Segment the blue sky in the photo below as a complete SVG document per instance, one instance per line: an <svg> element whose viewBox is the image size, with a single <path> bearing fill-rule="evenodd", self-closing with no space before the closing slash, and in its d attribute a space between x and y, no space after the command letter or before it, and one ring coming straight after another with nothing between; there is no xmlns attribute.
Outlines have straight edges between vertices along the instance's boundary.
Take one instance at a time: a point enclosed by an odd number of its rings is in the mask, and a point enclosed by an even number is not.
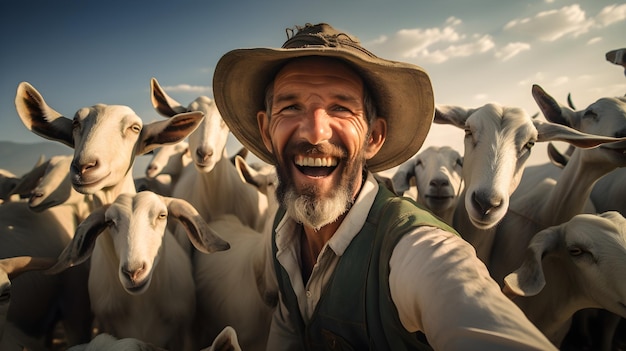
<svg viewBox="0 0 626 351"><path fill-rule="evenodd" d="M415 63L425 68L433 81L436 103L475 107L491 102L524 108L531 114L539 111L531 96L531 84L538 84L560 101L565 102L570 91L576 105L581 109L602 96L616 96L626 94L626 80L622 68L607 62L603 55L608 51L626 46L626 2L595 0L464 1L380 0L348 1L344 0L294 1L168 1L3 0L0 4L0 109L0 141L37 142L42 140L22 126L14 106L15 90L21 81L28 81L40 92L51 107L70 118L78 108L99 103L128 105L146 122L161 118L150 105L149 80L155 76L170 95L185 105L199 95L212 96L211 85L213 70L220 56L231 49L246 47L279 46L286 40L285 28L306 23L326 22L358 37L373 53L386 58ZM453 144L462 151L462 132L446 126L435 126L426 144ZM229 154L236 152L239 144L230 141Z"/></svg>

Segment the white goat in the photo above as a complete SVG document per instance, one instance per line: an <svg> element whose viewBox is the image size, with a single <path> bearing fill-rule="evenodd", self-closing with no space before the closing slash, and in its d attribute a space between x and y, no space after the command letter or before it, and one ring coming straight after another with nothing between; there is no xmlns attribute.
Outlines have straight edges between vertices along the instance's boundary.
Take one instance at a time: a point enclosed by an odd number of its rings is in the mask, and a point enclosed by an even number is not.
<svg viewBox="0 0 626 351"><path fill-rule="evenodd" d="M193 112L178 115L170 119L146 124L127 106L99 104L79 109L72 120L63 116L48 106L39 92L28 83L22 82L18 86L15 102L17 111L24 125L37 135L66 144L75 150L70 172L73 187L78 191L85 194L93 194L98 205L112 203L119 193L135 193L135 188L131 171L135 156L146 153L161 145L175 143L182 140L197 127L203 117L201 112Z"/></svg>
<svg viewBox="0 0 626 351"><path fill-rule="evenodd" d="M622 215L626 215L626 180L626 168L619 168L610 172L598 180L591 191L590 198L598 212L603 212L613 210L620 212Z"/></svg>
<svg viewBox="0 0 626 351"><path fill-rule="evenodd" d="M205 96L200 96L186 108L169 96L165 92L159 85L157 79L151 78L151 98L154 108L162 115L168 117L180 113L195 111L201 111L205 117L199 127L188 138L190 152L193 162L184 169L171 195L189 201L202 215L205 220L209 221L223 214L234 214L245 224L258 231L262 230L265 222L267 203L267 198L254 189L242 182L231 160L227 157L226 146L229 130L218 111L214 101Z"/></svg>
<svg viewBox="0 0 626 351"><path fill-rule="evenodd" d="M20 177L17 176L8 170L0 169L0 204L6 201L16 201L22 198L27 196L28 194L21 192L16 187L22 182L22 178L30 172L30 171ZM33 170L38 168L45 160L45 158L42 154L33 168Z"/></svg>
<svg viewBox="0 0 626 351"><path fill-rule="evenodd" d="M569 325L569 321L575 312L587 308L602 308L626 318L626 282L623 278L623 273L626 269L626 220L619 212L611 211L599 215L579 214L563 224L549 227L537 233L530 242L521 265L513 272L505 277L505 291L530 319L556 346L560 346Z"/></svg>
<svg viewBox="0 0 626 351"><path fill-rule="evenodd" d="M63 321L69 345L88 341L91 335L89 308L89 301L84 299L87 295L82 293L81 286L74 286L69 283L74 275L82 275L83 266L58 276L50 276L38 271L12 280L12 295L4 335L0 343L0 350L22 350L23 346L31 350L46 350L49 338L58 320ZM0 258L22 256L45 257L53 258L59 255L74 233L73 210L70 206L57 206L38 213L33 212L25 201L5 203L0 208ZM67 288L74 291L72 295L65 294Z"/></svg>
<svg viewBox="0 0 626 351"><path fill-rule="evenodd" d="M133 179L136 191L151 191L163 196L171 196L173 189L173 185L171 176L167 174L160 174L153 178L145 177L137 177Z"/></svg>
<svg viewBox="0 0 626 351"><path fill-rule="evenodd" d="M208 223L210 227L224 239L230 243L230 250L208 254L193 254L194 274L197 290L199 320L204 343L214 338L221 329L229 325L237 330L240 344L244 350L265 350L269 329L274 308L277 302L277 287L271 258L271 233L260 233L245 225L234 215L224 215Z"/></svg>
<svg viewBox="0 0 626 351"><path fill-rule="evenodd" d="M59 256L59 262L49 270L52 274L60 272L91 257L89 281L89 293L95 318L104 331L120 338L134 338L173 350L193 350L196 344L192 332L196 303L191 261L174 238L166 228L168 215L180 221L187 232L189 239L197 249L205 253L228 249L228 244L216 235L191 205L183 200L163 197L147 191L134 194L120 194L113 203L96 209L80 224L72 241Z"/></svg>
<svg viewBox="0 0 626 351"><path fill-rule="evenodd" d="M174 187L179 179L183 169L192 161L188 151L189 147L187 141L181 141L175 144L165 145L160 147L152 151L152 157L145 171L145 177L135 178L134 180L137 191L149 190L164 196L171 196Z"/></svg>
<svg viewBox="0 0 626 351"><path fill-rule="evenodd" d="M441 124L450 124L465 130L463 176L464 188L460 196L453 218L453 227L458 230L462 237L474 246L479 258L488 265L495 234L495 227L505 215L509 206L509 198L519 184L525 164L535 143L554 140L565 141L583 147L594 146L601 142L606 142L607 138L588 136L571 128L554 123L542 122L532 118L522 109L492 104L488 104L476 109L469 109L451 106L437 106L434 121Z"/></svg>
<svg viewBox="0 0 626 351"><path fill-rule="evenodd" d="M576 148L557 180L547 179L526 189L521 189L513 194L511 205L507 214L498 227L489 266L492 275L501 285L505 276L520 265L524 253L518 248L527 246L533 236L542 229L568 221L574 216L583 212L594 184L600 178L618 167L626 167L626 141L608 143L626 135L626 114L622 108L621 113L613 106L625 104L618 99L600 99L585 110L576 112L557 102L536 84L532 90L534 97L546 118L580 129L583 132L606 136L603 144L599 147L587 149Z"/></svg>
<svg viewBox="0 0 626 351"><path fill-rule="evenodd" d="M225 215L210 222L211 227L232 245L228 251L206 255L202 254L194 255L195 278L197 286L199 311L205 343L216 335L225 325L232 325L238 332L239 340L244 350L265 350L272 314L278 298L278 289L271 257L271 231L274 215L279 205L275 198L275 191L277 180L274 167L269 165L258 168L248 166L242 157L236 156L235 163L245 181L250 182L250 186L266 194L269 199L267 225L262 235L241 223L237 217L232 215ZM226 271L223 267L230 267Z"/></svg>
<svg viewBox="0 0 626 351"><path fill-rule="evenodd" d="M188 165L192 160L189 151L189 144L185 141L181 141L175 144L161 146L153 151L152 157L146 168L145 173L146 177L153 178L161 174L168 174L172 177L172 182L176 183L184 167Z"/></svg>
<svg viewBox="0 0 626 351"><path fill-rule="evenodd" d="M451 225L453 224L453 216L462 188L462 173L463 159L459 152L448 146L431 146L419 152L419 153L398 167L392 178L394 190L400 195L405 194L411 187L411 179L415 179L416 187L415 197L411 195L416 201Z"/></svg>
<svg viewBox="0 0 626 351"><path fill-rule="evenodd" d="M69 351L166 351L166 350L134 338L128 338L118 339L109 334L103 333L96 336L92 341L87 344L78 345L67 350ZM218 335L209 347L201 349L200 351L241 351L238 341L236 331L231 327L226 327Z"/></svg>

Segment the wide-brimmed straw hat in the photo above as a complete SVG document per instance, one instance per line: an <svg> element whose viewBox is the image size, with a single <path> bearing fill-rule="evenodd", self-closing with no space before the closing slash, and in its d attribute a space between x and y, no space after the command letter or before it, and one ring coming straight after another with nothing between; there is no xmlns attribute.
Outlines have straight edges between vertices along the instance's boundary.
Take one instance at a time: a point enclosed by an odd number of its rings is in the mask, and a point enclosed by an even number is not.
<svg viewBox="0 0 626 351"><path fill-rule="evenodd" d="M387 120L387 135L383 146L375 156L367 161L368 169L377 172L397 166L412 157L421 147L431 126L434 114L434 99L432 87L428 74L420 67L416 65L379 58L362 47L358 39L335 29L326 23L314 25L308 24L303 27L296 27L297 31L287 29L287 40L281 48L253 48L232 50L224 55L217 64L213 80L214 97L217 106L224 120L237 139L247 148L262 160L270 164L275 163L272 153L267 150L262 140L257 121L257 112L265 109L265 94L267 85L271 82L278 71L288 60L306 56L320 56L340 59L348 63L361 75L372 94L379 115Z"/></svg>

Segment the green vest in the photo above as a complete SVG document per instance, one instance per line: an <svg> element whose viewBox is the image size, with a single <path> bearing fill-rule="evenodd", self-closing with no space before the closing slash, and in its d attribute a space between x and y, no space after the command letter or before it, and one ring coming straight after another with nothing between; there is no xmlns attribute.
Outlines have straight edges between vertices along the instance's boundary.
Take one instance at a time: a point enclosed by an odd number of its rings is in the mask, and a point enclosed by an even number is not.
<svg viewBox="0 0 626 351"><path fill-rule="evenodd" d="M298 302L287 273L276 258L277 250L274 231L272 243L274 262L280 291L293 323L299 334L303 350L431 350L423 333L408 333L401 324L397 310L392 301L389 288L389 261L393 250L398 241L406 234L423 225L437 227L455 233L452 228L408 198L397 197L381 184L375 200L362 229L354 238L340 259L329 283L323 293L309 324L305 325L299 309ZM274 230L285 212L281 209L275 219Z"/></svg>

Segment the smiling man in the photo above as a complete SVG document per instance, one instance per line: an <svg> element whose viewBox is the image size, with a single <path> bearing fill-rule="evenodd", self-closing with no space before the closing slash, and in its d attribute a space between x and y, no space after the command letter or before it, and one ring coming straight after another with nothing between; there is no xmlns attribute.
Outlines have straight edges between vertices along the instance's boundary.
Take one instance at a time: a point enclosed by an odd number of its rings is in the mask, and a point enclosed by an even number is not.
<svg viewBox="0 0 626 351"><path fill-rule="evenodd" d="M381 59L364 49L357 39L326 24L306 25L291 32L282 48L238 49L225 54L218 63L213 81L215 100L224 120L241 143L263 160L276 166L279 179L277 194L281 207L276 216L273 233L273 261L278 284L279 298L269 335L267 350L369 349L386 350L434 349L439 350L549 350L555 348L501 292L471 246L460 238L455 231L408 199L396 196L376 181L372 173L396 166L413 156L422 145L433 119L434 99L429 76L419 66Z"/></svg>

